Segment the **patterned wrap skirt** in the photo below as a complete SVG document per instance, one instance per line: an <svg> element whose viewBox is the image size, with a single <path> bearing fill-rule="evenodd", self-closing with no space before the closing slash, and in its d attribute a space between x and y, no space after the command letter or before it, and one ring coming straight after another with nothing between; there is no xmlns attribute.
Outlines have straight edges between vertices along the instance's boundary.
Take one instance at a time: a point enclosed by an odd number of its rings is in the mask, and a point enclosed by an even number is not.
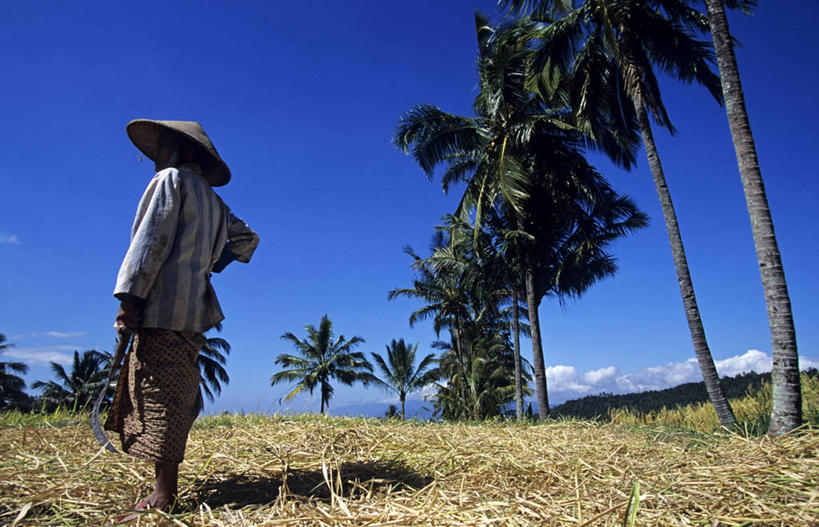
<svg viewBox="0 0 819 527"><path fill-rule="evenodd" d="M134 337L130 350L126 356L119 377L112 407L104 428L119 434L123 451L136 457L158 463L178 463L183 460L188 434L199 410L198 401L200 374L198 363L198 354L205 341L204 334L192 331L178 331L153 328L143 328Z"/></svg>

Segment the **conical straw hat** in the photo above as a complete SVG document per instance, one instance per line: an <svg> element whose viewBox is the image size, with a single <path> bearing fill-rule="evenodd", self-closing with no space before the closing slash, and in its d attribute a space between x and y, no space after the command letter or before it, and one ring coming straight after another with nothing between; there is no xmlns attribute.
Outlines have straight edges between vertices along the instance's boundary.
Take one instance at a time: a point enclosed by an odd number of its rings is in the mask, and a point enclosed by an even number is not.
<svg viewBox="0 0 819 527"><path fill-rule="evenodd" d="M221 158L199 122L189 121L164 121L144 119L136 119L127 124L126 130L129 137L135 145L149 158L155 162L158 155L158 142L161 130L165 130L177 135L180 141L191 142L198 146L201 154L197 160L202 170L202 175L212 186L217 187L227 184L231 177L230 170Z"/></svg>

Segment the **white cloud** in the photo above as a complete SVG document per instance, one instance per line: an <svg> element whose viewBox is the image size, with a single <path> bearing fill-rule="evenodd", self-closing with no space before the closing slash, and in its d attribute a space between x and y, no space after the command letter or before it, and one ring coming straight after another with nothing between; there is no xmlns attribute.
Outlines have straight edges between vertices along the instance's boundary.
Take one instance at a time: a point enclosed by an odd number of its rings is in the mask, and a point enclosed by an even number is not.
<svg viewBox="0 0 819 527"><path fill-rule="evenodd" d="M33 348L11 348L5 351L3 357L18 359L31 364L46 364L53 362L65 365L71 364L73 360L73 354L74 346L51 346L53 347ZM69 349L73 353L66 353Z"/></svg>
<svg viewBox="0 0 819 527"><path fill-rule="evenodd" d="M590 371L583 374L584 381L592 385L601 383L616 377L618 373L617 367L611 366Z"/></svg>
<svg viewBox="0 0 819 527"><path fill-rule="evenodd" d="M87 333L84 331L64 332L54 331L48 331L43 334L50 337L61 338L71 338L84 336Z"/></svg>
<svg viewBox="0 0 819 527"><path fill-rule="evenodd" d="M87 333L84 331L80 331L66 332L50 330L51 331L39 332L31 332L28 336L32 338L48 337L65 339L68 338L73 338L83 336Z"/></svg>
<svg viewBox="0 0 819 527"><path fill-rule="evenodd" d="M19 245L20 243L18 236L14 234L10 235L5 234L0 232L0 244L4 243L9 244Z"/></svg>
<svg viewBox="0 0 819 527"><path fill-rule="evenodd" d="M625 393L664 389L688 382L700 382L703 378L696 358L692 358L681 362L670 362L666 364L648 367L629 373L623 374L614 366L609 366L579 374L574 367L562 365L550 366L546 371L550 399L555 403L600 392ZM715 361L718 373L722 376L731 376L750 371L761 373L770 371L772 366L771 356L759 350L752 349L742 354ZM819 361L800 356L800 369L819 367Z"/></svg>
<svg viewBox="0 0 819 527"><path fill-rule="evenodd" d="M771 371L772 367L772 357L761 351L752 349L747 351L745 354L732 357L722 360L714 361L717 369L721 376L732 376L749 371L754 371L759 373Z"/></svg>

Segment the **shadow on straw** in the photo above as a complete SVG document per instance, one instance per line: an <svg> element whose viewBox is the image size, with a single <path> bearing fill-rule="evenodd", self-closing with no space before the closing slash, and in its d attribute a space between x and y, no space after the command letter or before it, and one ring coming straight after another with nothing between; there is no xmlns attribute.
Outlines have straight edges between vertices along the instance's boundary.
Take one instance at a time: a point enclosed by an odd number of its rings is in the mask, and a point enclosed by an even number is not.
<svg viewBox="0 0 819 527"><path fill-rule="evenodd" d="M197 504L205 503L213 509L227 505L232 508L270 503L277 499L282 485L282 473L270 476L252 473L238 474L216 473L209 475L207 480L195 483L188 498ZM417 490L431 483L432 478L424 477L414 472L401 462L386 460L351 462L342 464L340 475L344 498L354 498L364 495L382 492L392 492L399 489ZM321 470L307 470L290 468L287 477L287 494L293 497L324 501L331 501L331 495Z"/></svg>

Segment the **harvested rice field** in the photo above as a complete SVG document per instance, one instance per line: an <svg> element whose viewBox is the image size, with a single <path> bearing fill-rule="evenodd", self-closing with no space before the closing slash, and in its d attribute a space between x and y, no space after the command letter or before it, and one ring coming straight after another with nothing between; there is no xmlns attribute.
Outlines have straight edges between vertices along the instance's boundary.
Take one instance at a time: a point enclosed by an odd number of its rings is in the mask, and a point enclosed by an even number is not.
<svg viewBox="0 0 819 527"><path fill-rule="evenodd" d="M736 435L701 435L665 428L640 428L580 421L555 421L537 425L504 423L446 424L338 418L240 415L201 418L194 427L180 475L180 509L173 515L148 510L123 525L302 526L371 525L501 526L742 525L819 526L819 433L814 429L783 438L746 438ZM152 472L147 464L99 449L86 421L76 420L55 424L5 426L0 431L0 525L21 526L62 525L112 525L152 488Z"/></svg>

